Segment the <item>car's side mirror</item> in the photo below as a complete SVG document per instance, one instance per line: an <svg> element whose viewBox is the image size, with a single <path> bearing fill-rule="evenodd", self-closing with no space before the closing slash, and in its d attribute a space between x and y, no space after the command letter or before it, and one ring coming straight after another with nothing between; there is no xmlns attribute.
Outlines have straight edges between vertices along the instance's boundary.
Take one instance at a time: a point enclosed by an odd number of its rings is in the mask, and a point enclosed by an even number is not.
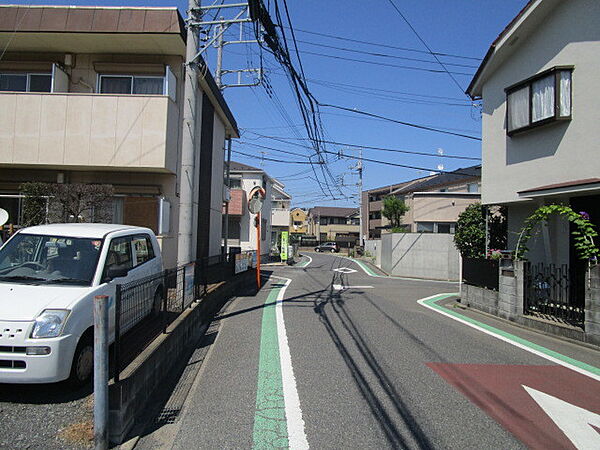
<svg viewBox="0 0 600 450"><path fill-rule="evenodd" d="M105 281L110 281L116 278L124 277L128 275L129 269L126 268L112 267L107 270L105 278Z"/></svg>

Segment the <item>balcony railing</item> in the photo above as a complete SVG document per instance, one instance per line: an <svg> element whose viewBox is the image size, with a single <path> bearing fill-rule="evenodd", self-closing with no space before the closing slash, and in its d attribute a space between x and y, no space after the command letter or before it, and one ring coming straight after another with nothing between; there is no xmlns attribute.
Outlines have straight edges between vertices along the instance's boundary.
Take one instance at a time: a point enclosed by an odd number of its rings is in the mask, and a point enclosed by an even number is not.
<svg viewBox="0 0 600 450"><path fill-rule="evenodd" d="M6 92L0 94L0 165L9 165L16 167L122 169L175 173L176 169L179 122L177 106L166 96L120 95L65 93L22 93Z"/></svg>

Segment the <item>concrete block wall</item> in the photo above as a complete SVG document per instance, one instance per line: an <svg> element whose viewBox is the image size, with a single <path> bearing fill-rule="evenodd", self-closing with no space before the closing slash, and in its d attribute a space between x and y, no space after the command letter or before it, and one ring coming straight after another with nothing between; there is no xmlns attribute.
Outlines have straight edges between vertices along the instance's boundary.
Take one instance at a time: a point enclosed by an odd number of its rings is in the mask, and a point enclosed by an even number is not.
<svg viewBox="0 0 600 450"><path fill-rule="evenodd" d="M379 240L365 240L365 253L368 252L374 260L374 264L378 267L381 267L381 252L382 246L380 238Z"/></svg>
<svg viewBox="0 0 600 450"><path fill-rule="evenodd" d="M382 234L381 244L382 248L381 261L381 268L390 275L418 278L454 281L459 280L459 254L453 242L453 235L449 234L409 233Z"/></svg>
<svg viewBox="0 0 600 450"><path fill-rule="evenodd" d="M496 291L481 287L466 284L462 284L461 302L469 307L471 307L487 313L497 315L498 313L499 293Z"/></svg>

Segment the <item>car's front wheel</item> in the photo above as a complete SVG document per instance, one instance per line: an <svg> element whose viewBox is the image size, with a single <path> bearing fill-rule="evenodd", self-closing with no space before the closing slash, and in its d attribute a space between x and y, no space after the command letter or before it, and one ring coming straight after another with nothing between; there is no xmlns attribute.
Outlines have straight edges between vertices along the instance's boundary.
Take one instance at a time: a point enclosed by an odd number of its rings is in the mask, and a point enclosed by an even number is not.
<svg viewBox="0 0 600 450"><path fill-rule="evenodd" d="M316 253L317 252L320 252L321 250L319 248L315 248Z"/></svg>
<svg viewBox="0 0 600 450"><path fill-rule="evenodd" d="M333 253L337 251L335 250L337 249L333 248L331 249L331 253Z"/></svg>
<svg viewBox="0 0 600 450"><path fill-rule="evenodd" d="M94 354L93 341L92 332L84 334L77 345L73 359L69 381L76 386L81 386L86 384L91 380L93 372Z"/></svg>

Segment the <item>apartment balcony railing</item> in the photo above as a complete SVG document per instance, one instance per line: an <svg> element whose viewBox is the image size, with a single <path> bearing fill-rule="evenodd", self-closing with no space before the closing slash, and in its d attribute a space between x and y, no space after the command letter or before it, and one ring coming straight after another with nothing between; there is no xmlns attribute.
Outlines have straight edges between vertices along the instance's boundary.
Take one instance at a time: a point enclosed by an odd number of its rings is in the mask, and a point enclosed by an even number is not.
<svg viewBox="0 0 600 450"><path fill-rule="evenodd" d="M67 93L25 93L5 92L0 94L0 166L23 167L119 170L133 170L176 173L179 115L177 105L166 96L120 95Z"/></svg>

